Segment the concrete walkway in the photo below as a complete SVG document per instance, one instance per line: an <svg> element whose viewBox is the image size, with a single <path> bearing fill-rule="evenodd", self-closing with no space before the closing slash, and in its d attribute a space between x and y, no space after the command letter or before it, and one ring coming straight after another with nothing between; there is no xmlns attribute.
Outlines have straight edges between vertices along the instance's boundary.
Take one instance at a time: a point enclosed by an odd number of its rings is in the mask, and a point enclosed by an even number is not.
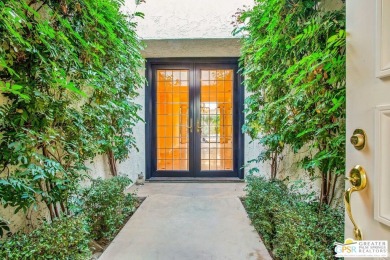
<svg viewBox="0 0 390 260"><path fill-rule="evenodd" d="M236 260L253 259L272 259L252 226L238 197L244 195L244 183L146 183L143 187L131 187L131 191L138 189L137 194L147 198L107 249L98 260L164 260L176 260L196 259L207 260L232 259Z"/></svg>

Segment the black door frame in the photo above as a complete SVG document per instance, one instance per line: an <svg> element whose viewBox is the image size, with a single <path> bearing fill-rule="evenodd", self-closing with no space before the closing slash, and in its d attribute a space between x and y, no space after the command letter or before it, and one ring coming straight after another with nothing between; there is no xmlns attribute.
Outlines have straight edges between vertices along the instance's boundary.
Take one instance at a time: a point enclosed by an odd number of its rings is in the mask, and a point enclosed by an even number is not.
<svg viewBox="0 0 390 260"><path fill-rule="evenodd" d="M244 178L244 137L241 128L244 123L244 89L242 85L243 79L239 73L238 58L155 58L146 60L146 73L147 85L145 88L145 117L146 125L145 129L146 173L146 180L155 177L232 177ZM189 103L197 101L195 87L200 84L197 73L200 69L221 68L229 68L234 70L235 74L233 101L233 111L234 115L233 130L233 171L200 171L200 165L194 165L193 160L189 160L190 168L194 172L178 171L156 171L157 167L156 152L156 133L155 110L156 96L154 91L156 85L154 72L158 69L188 69L190 72L190 96L196 97ZM196 145L201 145L193 140L195 139L201 140L195 130L194 135L190 135L190 142ZM190 158L196 156L195 151L201 147L191 147L189 153ZM196 118L196 109L190 110L190 120ZM192 108L199 104L191 103Z"/></svg>

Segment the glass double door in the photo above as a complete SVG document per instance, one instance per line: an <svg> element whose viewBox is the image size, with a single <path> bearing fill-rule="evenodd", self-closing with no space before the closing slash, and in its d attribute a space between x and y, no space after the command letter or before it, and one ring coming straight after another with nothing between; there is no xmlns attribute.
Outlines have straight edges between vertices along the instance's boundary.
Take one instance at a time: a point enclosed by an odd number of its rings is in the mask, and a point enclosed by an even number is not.
<svg viewBox="0 0 390 260"><path fill-rule="evenodd" d="M155 66L153 70L153 112L154 132L152 143L154 156L152 177L238 177L234 148L236 141L234 125L235 117L235 107L236 67L229 65L187 67L183 66Z"/></svg>

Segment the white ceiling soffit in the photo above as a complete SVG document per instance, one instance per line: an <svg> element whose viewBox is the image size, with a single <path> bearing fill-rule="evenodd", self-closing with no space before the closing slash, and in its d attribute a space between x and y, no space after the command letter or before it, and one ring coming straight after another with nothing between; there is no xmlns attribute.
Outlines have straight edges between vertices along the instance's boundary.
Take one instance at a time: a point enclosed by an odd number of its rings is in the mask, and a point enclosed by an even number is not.
<svg viewBox="0 0 390 260"><path fill-rule="evenodd" d="M240 39L229 38L227 39L177 39L155 40L143 40L146 46L142 53L143 57L147 58L188 57L240 57Z"/></svg>

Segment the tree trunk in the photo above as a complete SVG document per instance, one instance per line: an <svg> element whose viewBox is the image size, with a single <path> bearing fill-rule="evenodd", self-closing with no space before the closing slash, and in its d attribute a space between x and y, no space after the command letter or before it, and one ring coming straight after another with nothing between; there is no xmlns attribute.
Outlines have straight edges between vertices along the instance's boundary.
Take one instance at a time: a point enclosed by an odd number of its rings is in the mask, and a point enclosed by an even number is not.
<svg viewBox="0 0 390 260"><path fill-rule="evenodd" d="M277 175L277 166L278 154L279 153L275 152L273 154L272 152L271 163L271 180L275 180Z"/></svg>
<svg viewBox="0 0 390 260"><path fill-rule="evenodd" d="M109 149L106 154L107 154L109 164L110 168L110 171L112 176L116 176L118 175L117 173L116 162L115 157L112 150L110 149Z"/></svg>
<svg viewBox="0 0 390 260"><path fill-rule="evenodd" d="M327 173L321 173L322 178L321 179L321 189L320 204L328 204L329 200L328 199L329 190L328 189L328 182Z"/></svg>
<svg viewBox="0 0 390 260"><path fill-rule="evenodd" d="M63 201L61 201L60 204L61 209L64 215L67 215L67 211L65 205Z"/></svg>

